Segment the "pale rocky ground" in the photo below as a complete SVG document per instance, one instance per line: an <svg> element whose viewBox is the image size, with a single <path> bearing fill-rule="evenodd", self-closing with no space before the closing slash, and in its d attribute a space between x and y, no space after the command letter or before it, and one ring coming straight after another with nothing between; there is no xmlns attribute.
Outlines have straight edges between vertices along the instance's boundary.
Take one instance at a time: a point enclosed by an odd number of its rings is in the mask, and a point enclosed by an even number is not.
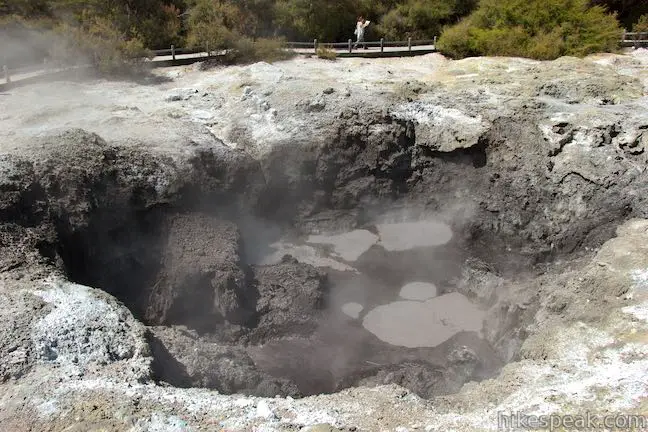
<svg viewBox="0 0 648 432"><path fill-rule="evenodd" d="M263 173L271 179L271 164L264 159L278 148L296 149L325 147L342 117L370 108L409 123L416 130L416 144L442 154L475 147L502 117L516 118L532 111L536 128L530 135L544 146L539 152L552 161L545 180L559 189L567 177L583 178L593 190L604 189L624 195L605 198L612 202L631 199L633 210L612 236L592 229L591 243L570 244L558 231L599 211L585 187L565 182L563 194L524 221L505 216L511 203L492 200L488 210L501 215L501 232L524 231L524 240L583 252L576 260L553 263L557 270L518 287L514 281L501 284L519 309L533 308L534 320L525 329L530 336L496 378L466 385L457 394L424 400L399 386L363 387L303 399L230 396L203 389L178 389L153 382L152 357L145 328L121 302L100 290L72 283L37 255L29 238L0 238L3 256L0 278L0 430L259 431L476 431L497 429L498 412L534 414L576 414L588 410L599 414L646 413L648 388L648 226L644 177L648 139L648 52L639 49L622 55L602 54L582 60L566 58L548 62L501 58L478 58L452 62L438 55L402 59L340 60L296 59L271 65L265 63L200 71L198 66L159 70L154 73L170 80L159 85L110 81L44 84L18 88L0 96L0 173L4 185L2 213L20 200L12 194L30 189L26 175L9 163L16 157L27 157L37 170L54 160L84 170L84 159L75 153L59 153L50 136L76 127L95 133L113 145L164 160L169 171L129 173L152 187L153 202L163 202L175 193L196 149L211 148L227 156L230 148L244 151L261 163ZM542 158L522 162L517 143L499 142L507 168L524 182ZM453 219L452 203L467 211L468 186L453 191L455 201L441 208ZM370 124L363 129L369 138L392 133L380 124ZM81 192L72 200L51 205L86 205ZM530 287L538 311L525 302ZM61 189L78 192L74 183L62 182Z"/></svg>

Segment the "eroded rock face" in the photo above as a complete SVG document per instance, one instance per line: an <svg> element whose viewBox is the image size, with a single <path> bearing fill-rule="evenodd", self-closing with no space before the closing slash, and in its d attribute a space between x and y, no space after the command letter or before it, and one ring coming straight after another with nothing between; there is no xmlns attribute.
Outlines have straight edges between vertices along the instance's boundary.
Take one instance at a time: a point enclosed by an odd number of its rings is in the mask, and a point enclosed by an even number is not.
<svg viewBox="0 0 648 432"><path fill-rule="evenodd" d="M253 341L266 341L274 337L308 335L318 326L318 313L324 306L324 296L326 292L326 274L309 265L299 263L296 259L286 256L280 264L268 266L258 266L254 268L255 285L258 295L256 306L257 322L250 336Z"/></svg>
<svg viewBox="0 0 648 432"><path fill-rule="evenodd" d="M235 324L244 324L252 319L254 311L254 291L248 287L248 283L240 258L242 245L238 229L233 223L224 221L203 214L173 215L165 224L164 233L166 240L161 247L160 272L152 278L150 292L146 304L145 318L148 322L156 324L187 324L195 328L207 329L225 321Z"/></svg>

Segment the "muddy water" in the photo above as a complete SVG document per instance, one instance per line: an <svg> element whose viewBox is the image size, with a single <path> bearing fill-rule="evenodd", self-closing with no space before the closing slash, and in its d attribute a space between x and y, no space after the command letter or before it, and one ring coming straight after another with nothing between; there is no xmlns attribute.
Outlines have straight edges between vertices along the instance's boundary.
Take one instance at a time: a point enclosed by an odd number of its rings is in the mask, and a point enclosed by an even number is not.
<svg viewBox="0 0 648 432"><path fill-rule="evenodd" d="M454 292L422 302L416 301L398 301L374 308L364 317L363 326L383 341L395 345L409 347L433 347L437 346L463 331L481 332L484 314L462 294Z"/></svg>
<svg viewBox="0 0 648 432"><path fill-rule="evenodd" d="M423 301L428 300L437 296L438 291L436 286L432 283L424 282L410 282L402 287L399 294L403 298L409 300L414 300Z"/></svg>
<svg viewBox="0 0 648 432"><path fill-rule="evenodd" d="M424 247L444 245L450 241L452 237L452 232L449 226L443 223L435 221L417 221L415 222L408 222L384 224L380 224L376 225L379 235L381 245L388 251L399 251L408 250L419 247Z"/></svg>
<svg viewBox="0 0 648 432"><path fill-rule="evenodd" d="M341 308L342 312L352 318L359 318L360 314L364 308L361 304L353 302L348 302L350 303L345 303Z"/></svg>
<svg viewBox="0 0 648 432"><path fill-rule="evenodd" d="M466 345L488 364L499 363L481 337L484 312L467 298L454 290L453 280L458 277L467 253L454 243L451 228L435 219L411 222L382 224L345 233L314 234L295 242L282 241L270 245L272 252L261 258L260 264L278 263L285 254L290 254L299 260L327 270L332 285L328 302L328 316L322 321L320 329L309 339L275 341L251 350L252 357L259 366L272 374L292 378L306 394L337 390L354 382L354 376L366 376L406 362L423 362L442 370L449 367L448 352Z"/></svg>
<svg viewBox="0 0 648 432"><path fill-rule="evenodd" d="M340 258L346 261L355 261L373 245L378 242L379 236L366 230L355 230L350 232L334 235L310 235L306 241L306 243L317 244L331 245L333 249L332 255Z"/></svg>

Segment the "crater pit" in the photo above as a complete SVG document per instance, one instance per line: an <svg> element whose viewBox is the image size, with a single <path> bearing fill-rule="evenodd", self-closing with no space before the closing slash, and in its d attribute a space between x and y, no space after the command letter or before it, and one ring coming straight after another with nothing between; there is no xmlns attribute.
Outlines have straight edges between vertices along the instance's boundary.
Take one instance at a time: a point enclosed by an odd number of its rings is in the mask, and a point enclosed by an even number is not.
<svg viewBox="0 0 648 432"><path fill-rule="evenodd" d="M456 87L436 81L457 75L449 69L441 73L412 62L407 83L397 88L390 69L378 65L371 86L364 89L365 73L349 88L319 89L303 64L258 65L215 72L194 71L201 79L178 77L145 88L112 83L109 101L101 99L102 87L80 83L51 97L35 113L23 106L33 90L6 96L6 124L0 166L1 267L5 276L61 274L74 282L100 289L122 302L146 328L145 345L150 349L154 381L176 387L214 389L223 394L301 397L395 383L433 402L434 410L466 384L496 377L504 366L519 359L545 361L551 354L551 340L538 342L528 337L548 322L602 319L606 308L585 309L598 301L615 301L567 278L628 218L648 215L642 191L646 186L645 123L634 106L622 116L625 105L600 106L579 88L565 100L542 93L534 79L539 66L521 61L505 79L470 75ZM617 77L626 89L628 101L637 93L635 85ZM511 75L526 81L506 87ZM589 295L590 303L581 305L573 299ZM562 64L553 79L565 74ZM278 83L266 80L275 71ZM418 78L433 80L423 86Z"/></svg>
<svg viewBox="0 0 648 432"><path fill-rule="evenodd" d="M474 246L461 234L455 236L450 225L431 216L417 220L385 222L380 214L347 232L316 231L309 233L258 217L228 216L204 209L179 212L165 208L148 211L114 231L92 230L70 237L58 247L70 276L76 282L99 287L121 299L150 329L149 341L156 359L155 370L158 379L180 387L209 387L227 393L303 396L335 392L352 386L398 383L427 398L454 392L466 382L492 377L510 358L492 340L512 330L510 321L486 320L495 311L493 299L480 298L467 284L470 258L475 259ZM509 341L518 345L522 338Z"/></svg>

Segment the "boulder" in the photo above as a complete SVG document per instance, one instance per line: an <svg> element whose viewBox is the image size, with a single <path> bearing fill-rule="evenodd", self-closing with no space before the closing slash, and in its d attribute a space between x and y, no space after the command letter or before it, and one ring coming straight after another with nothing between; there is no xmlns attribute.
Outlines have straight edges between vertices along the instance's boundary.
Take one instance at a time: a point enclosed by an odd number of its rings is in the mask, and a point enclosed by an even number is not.
<svg viewBox="0 0 648 432"><path fill-rule="evenodd" d="M146 304L145 318L148 322L156 324L185 324L193 328L210 329L216 324L225 321L238 324L247 322L253 315L252 300L246 286L246 277L240 261L241 239L236 224L198 213L170 215L165 230L166 243L162 245L161 261L158 273L153 279Z"/></svg>

